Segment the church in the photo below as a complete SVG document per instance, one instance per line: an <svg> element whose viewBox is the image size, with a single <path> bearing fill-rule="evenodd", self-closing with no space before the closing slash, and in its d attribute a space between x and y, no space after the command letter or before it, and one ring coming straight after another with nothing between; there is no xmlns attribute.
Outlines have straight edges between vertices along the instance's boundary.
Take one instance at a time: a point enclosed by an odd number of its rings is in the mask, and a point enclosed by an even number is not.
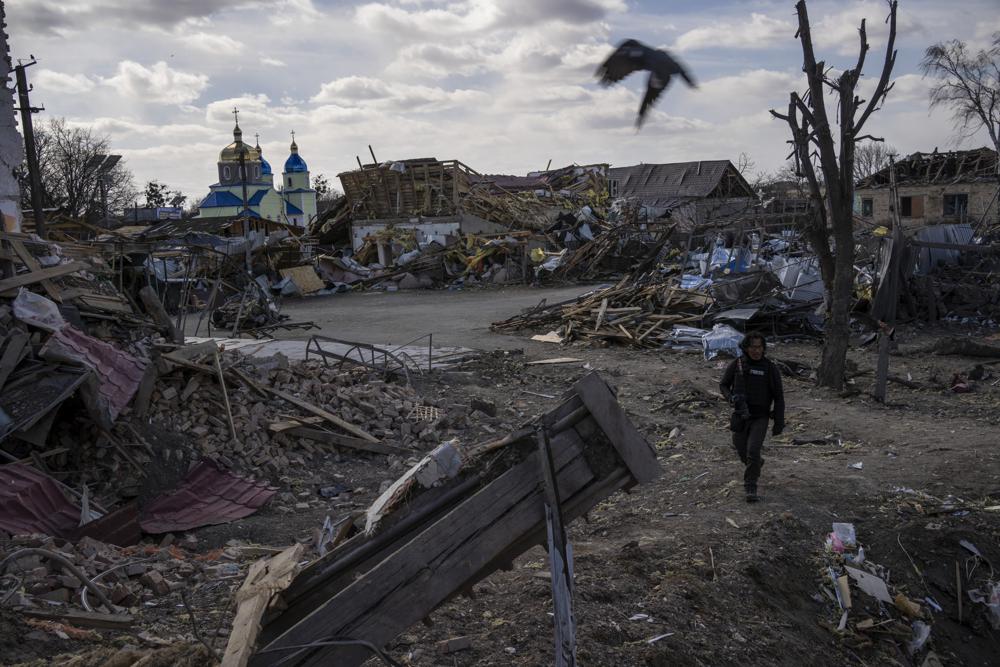
<svg viewBox="0 0 1000 667"><path fill-rule="evenodd" d="M258 141L254 147L243 142L241 129L237 121L233 133L234 141L221 150L218 161L218 182L210 186L210 193L200 202L198 218L231 218L244 215L244 183L240 168L240 154L244 155L247 215L300 227L306 227L317 214L317 192L311 188L307 164L299 154L293 132L289 155L285 162L280 184L276 189L271 166L264 158Z"/></svg>

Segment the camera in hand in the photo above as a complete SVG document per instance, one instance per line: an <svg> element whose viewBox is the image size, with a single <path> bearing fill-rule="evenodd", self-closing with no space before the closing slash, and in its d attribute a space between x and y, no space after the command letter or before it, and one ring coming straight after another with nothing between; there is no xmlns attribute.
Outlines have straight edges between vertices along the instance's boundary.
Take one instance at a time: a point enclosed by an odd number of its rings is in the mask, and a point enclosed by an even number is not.
<svg viewBox="0 0 1000 667"><path fill-rule="evenodd" d="M750 417L750 411L747 402L747 398L745 394L734 393L732 396L732 403L735 415L743 420L748 420Z"/></svg>

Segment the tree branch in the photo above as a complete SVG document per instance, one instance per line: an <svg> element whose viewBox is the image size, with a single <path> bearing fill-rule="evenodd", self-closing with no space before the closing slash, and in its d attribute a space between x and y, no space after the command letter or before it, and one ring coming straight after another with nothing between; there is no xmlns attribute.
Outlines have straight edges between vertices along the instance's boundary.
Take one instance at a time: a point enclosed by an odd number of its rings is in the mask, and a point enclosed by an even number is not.
<svg viewBox="0 0 1000 667"><path fill-rule="evenodd" d="M897 0L891 0L888 21L890 27L888 41L886 47L886 54L880 79L869 103L859 120L855 122L853 128L855 132L860 131L867 119L878 107L891 88L889 81L894 65L897 53L894 47L896 32L896 24Z"/></svg>

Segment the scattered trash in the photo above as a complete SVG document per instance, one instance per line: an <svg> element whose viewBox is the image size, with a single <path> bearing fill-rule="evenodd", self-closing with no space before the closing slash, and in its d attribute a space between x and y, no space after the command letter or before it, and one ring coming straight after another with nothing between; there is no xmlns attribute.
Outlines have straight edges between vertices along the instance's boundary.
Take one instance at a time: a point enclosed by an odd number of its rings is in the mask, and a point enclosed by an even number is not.
<svg viewBox="0 0 1000 667"><path fill-rule="evenodd" d="M855 462L857 463L849 464L848 467L851 468L861 470L863 469L863 462Z"/></svg>

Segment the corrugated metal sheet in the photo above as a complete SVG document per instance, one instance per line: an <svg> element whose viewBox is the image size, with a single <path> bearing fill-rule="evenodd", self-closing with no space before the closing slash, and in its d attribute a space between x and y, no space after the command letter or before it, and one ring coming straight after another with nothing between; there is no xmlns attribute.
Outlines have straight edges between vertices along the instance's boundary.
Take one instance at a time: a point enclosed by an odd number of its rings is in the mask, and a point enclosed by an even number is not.
<svg viewBox="0 0 1000 667"><path fill-rule="evenodd" d="M33 468L17 464L0 465L0 529L12 534L41 533L58 537L71 537L79 526L81 510L68 501L53 480Z"/></svg>
<svg viewBox="0 0 1000 667"><path fill-rule="evenodd" d="M223 470L208 462L201 462L191 470L178 488L157 498L144 508L140 524L145 532L154 534L186 530L202 526L224 523L248 516L267 503L277 490L263 481L255 481Z"/></svg>
<svg viewBox="0 0 1000 667"><path fill-rule="evenodd" d="M678 200L707 197L717 187L726 171L731 165L730 160L714 160L710 161L658 164L643 164L626 167L609 168L608 179L618 181L618 197L635 197L650 205L666 204Z"/></svg>
<svg viewBox="0 0 1000 667"><path fill-rule="evenodd" d="M40 352L40 356L47 358L73 359L90 367L96 372L100 381L99 393L107 405L112 422L119 414L128 404L134 395L145 372L145 365L141 360L114 346L87 335L71 326L65 326L52 335Z"/></svg>

